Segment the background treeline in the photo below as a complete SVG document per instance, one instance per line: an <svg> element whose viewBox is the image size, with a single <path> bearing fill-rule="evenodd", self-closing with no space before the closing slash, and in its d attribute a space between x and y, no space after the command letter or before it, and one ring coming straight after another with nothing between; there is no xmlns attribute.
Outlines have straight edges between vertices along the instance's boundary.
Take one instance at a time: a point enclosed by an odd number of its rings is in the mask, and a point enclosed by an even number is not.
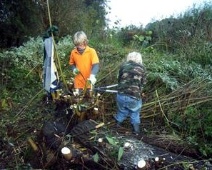
<svg viewBox="0 0 212 170"><path fill-rule="evenodd" d="M43 34L45 30L49 27L50 23L47 5L48 1L44 0L2 0L0 3L0 37L1 35L0 46L2 48L8 48L14 46L16 47L19 46L30 37L34 37ZM68 34L72 34L78 30L85 30L89 36L91 33L101 30L105 27L106 23L105 16L106 15L105 4L106 0L49 0L49 6L51 18L51 24L56 25L60 28L60 36L64 36Z"/></svg>
<svg viewBox="0 0 212 170"><path fill-rule="evenodd" d="M169 140L176 140L177 143L187 143L197 150L199 158L205 157L210 159L212 155L212 112L211 108L212 104L212 77L211 73L212 67L212 3L206 3L199 7L195 6L177 17L172 17L150 23L146 27L130 25L123 28L115 27L109 30L106 19L107 9L106 1L102 0L50 0L50 8L52 24L57 25L59 29L58 43L56 45L57 51L61 64L60 76L66 80L70 80L70 73L68 62L70 51L74 47L71 37L73 33L79 30L83 30L88 34L89 44L97 50L100 60L100 71L97 77L98 81L96 86L104 86L116 83L116 77L118 68L128 52L135 50L142 53L145 66L148 74L147 78L148 82L144 89L146 97L142 110L142 120L149 120L151 127L145 127L147 131L150 135L156 132L150 129L156 127L159 119L161 123L159 127L165 127L165 133L161 134L167 137L173 136ZM33 134L27 133L32 126L41 127L44 120L49 118L47 113L52 112L42 105L42 98L45 93L42 88L43 46L42 35L50 25L46 1L38 0L10 0L12 1L3 0L0 2L1 8L0 12L1 18L0 30L1 38L0 43L1 47L0 60L0 111L1 127L0 136L4 136L4 139L18 145L22 145L23 150L21 154L26 150L24 141L26 137ZM113 115L116 111L115 98L113 94L105 93L104 98L106 111L105 118L111 120ZM12 160L16 160L15 165L19 160L19 154Z"/></svg>

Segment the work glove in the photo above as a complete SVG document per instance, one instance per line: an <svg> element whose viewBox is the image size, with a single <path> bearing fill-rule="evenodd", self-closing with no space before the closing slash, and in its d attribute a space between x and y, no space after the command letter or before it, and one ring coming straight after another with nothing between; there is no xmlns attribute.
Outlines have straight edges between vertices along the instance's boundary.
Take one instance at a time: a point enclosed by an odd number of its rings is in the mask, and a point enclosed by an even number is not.
<svg viewBox="0 0 212 170"><path fill-rule="evenodd" d="M81 72L77 69L79 68L74 68L73 71L73 73L75 76L79 74Z"/></svg>
<svg viewBox="0 0 212 170"><path fill-rule="evenodd" d="M97 80L96 79L95 75L93 74L92 73L88 79L91 83L93 86L95 84Z"/></svg>

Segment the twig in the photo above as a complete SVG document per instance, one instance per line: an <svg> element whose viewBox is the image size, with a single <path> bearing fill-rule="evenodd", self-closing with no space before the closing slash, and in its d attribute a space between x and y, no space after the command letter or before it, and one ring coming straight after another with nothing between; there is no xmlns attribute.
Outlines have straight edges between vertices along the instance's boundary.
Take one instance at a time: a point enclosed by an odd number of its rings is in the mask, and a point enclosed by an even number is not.
<svg viewBox="0 0 212 170"><path fill-rule="evenodd" d="M158 94L157 90L156 89L156 94L160 108L161 111L163 115L167 121L167 122L170 127L169 121L164 112L161 105Z"/></svg>

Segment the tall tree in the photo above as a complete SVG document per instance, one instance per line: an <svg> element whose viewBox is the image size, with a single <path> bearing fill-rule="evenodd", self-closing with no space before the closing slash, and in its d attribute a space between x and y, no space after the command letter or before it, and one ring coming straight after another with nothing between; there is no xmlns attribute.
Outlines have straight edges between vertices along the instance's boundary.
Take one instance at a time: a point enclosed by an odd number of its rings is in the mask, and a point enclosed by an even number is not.
<svg viewBox="0 0 212 170"><path fill-rule="evenodd" d="M60 30L60 35L63 36L69 34L75 34L73 33L79 30L83 30L88 33L88 34L94 32L92 31L97 31L105 27L105 19L106 13L105 8L106 0L54 0L50 0L49 3L50 13L52 24L54 24L58 26ZM49 24L48 11L46 7L47 7L47 1L43 0L38 0L42 7L43 8L39 8L43 11L41 13L43 17L43 22L47 27Z"/></svg>
<svg viewBox="0 0 212 170"><path fill-rule="evenodd" d="M59 28L60 37L69 34L73 35L77 30L83 30L89 34L91 34L94 32L98 32L105 27L105 15L106 17L105 5L107 0L48 0L9 0L1 0L0 3L0 34L1 38L0 43L0 47L4 47L19 46L25 41L27 37L31 36L35 36L42 35L45 31L50 25L50 19L52 25L57 25ZM50 9L48 12L48 8Z"/></svg>
<svg viewBox="0 0 212 170"><path fill-rule="evenodd" d="M0 23L0 32L1 38L0 43L1 47L5 47L18 46L22 43L27 36L33 36L38 32L35 29L37 25L35 21L37 20L36 13L37 8L36 7L34 2L29 0L12 0L8 1L6 0L2 0L0 3L0 14L1 18Z"/></svg>

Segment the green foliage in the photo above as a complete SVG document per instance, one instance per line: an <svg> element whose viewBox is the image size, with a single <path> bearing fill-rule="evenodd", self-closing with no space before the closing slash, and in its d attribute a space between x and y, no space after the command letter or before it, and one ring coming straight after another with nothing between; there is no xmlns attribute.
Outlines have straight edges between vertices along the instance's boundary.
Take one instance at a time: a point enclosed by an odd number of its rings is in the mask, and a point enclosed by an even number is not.
<svg viewBox="0 0 212 170"><path fill-rule="evenodd" d="M105 14L103 7L105 1L81 1L73 0L70 4L70 0L64 1L55 0L50 2L51 14L54 23L58 23L60 35L72 34L80 29L88 33L89 40L90 45L96 49L100 59L100 71L97 76L97 86L103 86L117 83L117 72L127 53L134 50L142 52L143 56L144 64L147 70L147 83L144 88L148 98L142 109L147 115L152 114L153 110L159 114L162 110L170 121L171 126L178 135L194 146L201 152L203 156L211 157L212 153L212 129L211 98L212 94L211 59L211 15L211 4L200 9L193 9L184 15L177 18L170 18L150 24L146 29L132 26L124 28L120 30L103 30L104 23L103 19ZM18 48L6 49L0 53L0 87L1 91L0 96L0 111L8 114L1 114L1 136L8 138L6 129L8 125L12 125L14 131L17 129L18 138L23 138L25 141L25 134L21 136L23 132L28 132L25 127L32 127L32 122L37 124L35 125L40 129L43 118L42 112L51 112L46 108L42 108L41 102L42 86L41 78L43 61L43 42L41 37L31 38ZM71 49L74 47L70 36L65 36L58 39L56 46L58 57L61 63L62 70L61 74L68 80L70 75L68 62ZM40 35L49 24L45 1L36 1L38 4L40 21L33 17L30 19L36 19L35 23L38 27L29 26L36 29L28 30L26 36L31 35L30 31L35 32ZM108 135L106 138L111 148L110 156L119 162L124 152L121 141ZM25 35L26 26L18 20L14 24L21 27L19 30L14 30L9 27L5 27L0 33L17 38L19 34L21 36ZM108 93L104 95L105 106L109 106L105 115L109 117L113 113L116 106L114 96ZM97 163L99 160L99 155L95 154L93 158ZM159 92L158 98L155 99L155 91ZM152 106L151 103L155 105L148 110L148 105ZM16 11L20 9L25 8L25 4ZM1 30L6 25L0 25ZM31 7L27 9L26 16L28 13ZM158 101L160 101L161 107L158 106ZM22 2L12 1L20 4ZM17 107L9 106L13 104ZM12 104L9 102L12 98ZM97 8L101 5L101 9Z"/></svg>
<svg viewBox="0 0 212 170"><path fill-rule="evenodd" d="M190 63L180 60L181 57L175 55L169 54L161 56L157 54L156 56L155 53L152 57L152 55L146 56L146 58L144 58L144 62L146 66L148 73L148 81L147 88L148 86L152 89L154 84L154 88L163 87L167 88L167 92L170 92L170 90L174 90L187 82L199 77L209 79L211 80L211 76L210 69L206 69L202 68L202 66L194 62ZM157 86L155 86L155 83L157 83Z"/></svg>
<svg viewBox="0 0 212 170"><path fill-rule="evenodd" d="M193 62L201 64L204 67L208 67L206 66L211 65L212 61L211 55L212 45L210 42L205 42L207 41L200 39L202 38L198 38L194 40L191 42L179 51L179 53L186 55L188 62Z"/></svg>
<svg viewBox="0 0 212 170"><path fill-rule="evenodd" d="M96 153L93 157L94 161L97 162L98 162L100 158L99 157L98 153Z"/></svg>
<svg viewBox="0 0 212 170"><path fill-rule="evenodd" d="M13 0L9 1L3 0L2 2L1 0L0 10L2 11L0 15L1 15L0 26L0 32L1 38L0 43L0 47L5 47L20 46L26 39L29 35L32 36L36 35L40 30L40 23L42 22L36 22L40 19L38 14L38 10L37 6L35 2L31 0ZM37 29L32 29L32 28L36 28Z"/></svg>
<svg viewBox="0 0 212 170"><path fill-rule="evenodd" d="M68 59L67 58L68 55L69 57L71 50L72 49L74 48L74 43L73 45L71 36L67 35L67 36L60 38L59 42L56 44L57 51L58 53L59 58L60 56L61 61ZM65 62L67 61L63 61Z"/></svg>
<svg viewBox="0 0 212 170"><path fill-rule="evenodd" d="M7 92L7 95L5 96L6 93L1 93L0 98L7 99L5 98L10 97L16 101L20 100L24 96L31 97L37 93L42 87L41 77L42 75L43 60L44 50L43 45L43 41L41 37L32 38L28 41L18 48L13 48L10 50L3 51L0 55L0 68L2 72L1 76L1 82L0 86L3 91ZM70 51L73 46L70 36L67 36L60 39L60 40L56 45L58 56L61 62L62 68L63 70L67 71L66 75L69 75L68 63Z"/></svg>
<svg viewBox="0 0 212 170"><path fill-rule="evenodd" d="M206 156L208 156L212 154L211 150L211 146L210 142L212 138L211 127L212 129L211 122L212 124L211 110L212 92L211 87L212 83L211 79L200 80L202 79L200 78L197 79L192 81L193 82L188 83L180 88L179 89L168 95L172 98L170 102L171 107L168 107L168 117L170 121L173 128L178 131L178 134L189 143L199 150L200 152Z"/></svg>
<svg viewBox="0 0 212 170"><path fill-rule="evenodd" d="M41 36L49 26L50 24L57 25L59 29L59 35L62 37L68 34L73 34L77 31L84 30L89 36L96 32L103 30L106 25L106 12L105 8L107 0L90 1L78 0L53 0L49 1L33 0L13 0L9 1L3 0L0 7L1 12L0 29L1 40L0 41L0 47L5 47L9 48L13 46L18 47L24 42L27 41L29 36ZM47 10L49 6L50 11ZM95 32L91 31L95 29ZM49 2L49 4L46 3Z"/></svg>
<svg viewBox="0 0 212 170"><path fill-rule="evenodd" d="M106 137L106 138L109 143L110 144L114 146L116 146L118 142L118 141L113 138L111 138L107 136Z"/></svg>
<svg viewBox="0 0 212 170"><path fill-rule="evenodd" d="M157 21L148 25L146 29L152 30L153 34L151 43L152 45L156 44L160 44L159 46L155 46L158 50L162 50L178 54L182 56L181 60L186 60L189 62L194 61L200 64L204 67L207 65L212 63L210 55L211 48L211 44L210 39L211 41L212 13L212 3L205 3L204 6L194 7L190 9L176 18L171 17L164 19L161 21Z"/></svg>
<svg viewBox="0 0 212 170"><path fill-rule="evenodd" d="M0 59L2 72L4 76L2 78L2 85L1 83L2 88L9 92L10 90L10 92L9 96L15 98L19 95L23 94L21 93L16 93L19 91L23 89L23 88L27 89L31 87L32 85L33 84L38 87L39 77L38 75L41 70L42 66L42 58L41 54L42 48L41 38L37 38L37 39L32 38L29 42L25 43L23 47L17 48L13 48L12 50L3 52L4 53L0 53ZM5 63L4 61L6 58L7 62Z"/></svg>
<svg viewBox="0 0 212 170"><path fill-rule="evenodd" d="M113 146L112 148L113 148L111 151L110 155L113 157L117 158L118 162L120 160L123 155L124 151L123 147L120 146L120 144L121 144L119 140L113 137L106 136L106 138L109 143L109 144Z"/></svg>
<svg viewBox="0 0 212 170"><path fill-rule="evenodd" d="M135 34L133 37L132 47L133 46L139 46L137 47L141 46L143 48L147 47L152 39L151 34L152 36L152 31L147 31L142 34L144 35L139 35Z"/></svg>
<svg viewBox="0 0 212 170"><path fill-rule="evenodd" d="M207 109L205 109L205 105L201 105L201 108L195 107L189 107L185 110L185 114L181 116L184 118L182 119L181 120L181 126L180 128L184 129L185 136L187 136L187 140L191 143L195 145L205 157L206 156L212 155L212 145L210 142L212 138L212 127L210 126L212 122L212 112Z"/></svg>
<svg viewBox="0 0 212 170"><path fill-rule="evenodd" d="M135 49L137 48L138 49L144 48L149 46L149 45L152 40L152 31L148 30L143 30L145 29L141 26L140 28L138 28L132 25L130 26L126 26L128 27L123 28L117 32L117 37L121 43L122 44L125 46L128 46Z"/></svg>
<svg viewBox="0 0 212 170"><path fill-rule="evenodd" d="M122 157L124 152L124 148L122 147L120 147L118 153L118 161L120 161Z"/></svg>

